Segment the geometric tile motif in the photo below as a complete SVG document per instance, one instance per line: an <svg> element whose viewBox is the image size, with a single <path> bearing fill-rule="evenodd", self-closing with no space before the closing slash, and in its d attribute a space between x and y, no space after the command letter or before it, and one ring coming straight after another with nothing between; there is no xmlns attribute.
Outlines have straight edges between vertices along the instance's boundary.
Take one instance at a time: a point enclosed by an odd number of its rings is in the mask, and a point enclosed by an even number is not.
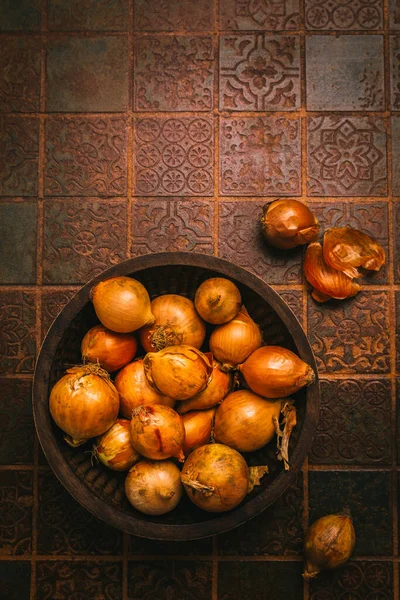
<svg viewBox="0 0 400 600"><path fill-rule="evenodd" d="M324 599L329 600L343 599L366 600L388 600L393 598L393 566L390 562L376 561L351 561L336 571L327 571L322 573L314 580L310 581L310 600L320 600Z"/></svg>
<svg viewBox="0 0 400 600"><path fill-rule="evenodd" d="M214 23L213 8L214 3L213 0L171 0L167 1L153 0L134 0L134 27L136 31L209 31L213 30Z"/></svg>
<svg viewBox="0 0 400 600"><path fill-rule="evenodd" d="M40 39L18 38L8 38L0 40L0 112L34 112L39 110L40 94L40 73L41 69L40 46Z"/></svg>
<svg viewBox="0 0 400 600"><path fill-rule="evenodd" d="M220 29L225 30L285 30L298 29L300 20L299 7L299 0L220 0Z"/></svg>
<svg viewBox="0 0 400 600"><path fill-rule="evenodd" d="M36 600L122 600L122 562L103 562L39 561L37 565L37 593Z"/></svg>
<svg viewBox="0 0 400 600"><path fill-rule="evenodd" d="M33 494L32 487L32 472L20 471L1 471L0 477L0 555L16 555L29 554L31 551L32 517Z"/></svg>
<svg viewBox="0 0 400 600"><path fill-rule="evenodd" d="M391 110L400 110L400 36L390 36L390 51L391 67L390 71L391 83Z"/></svg>
<svg viewBox="0 0 400 600"><path fill-rule="evenodd" d="M35 363L36 347L36 294L32 292L0 290L0 373L33 373Z"/></svg>
<svg viewBox="0 0 400 600"><path fill-rule="evenodd" d="M378 29L383 27L383 0L349 0L306 0L306 26L308 29L331 30L371 30Z"/></svg>
<svg viewBox="0 0 400 600"><path fill-rule="evenodd" d="M0 116L0 195L7 196L36 196L38 188L39 137L39 121L32 117Z"/></svg>

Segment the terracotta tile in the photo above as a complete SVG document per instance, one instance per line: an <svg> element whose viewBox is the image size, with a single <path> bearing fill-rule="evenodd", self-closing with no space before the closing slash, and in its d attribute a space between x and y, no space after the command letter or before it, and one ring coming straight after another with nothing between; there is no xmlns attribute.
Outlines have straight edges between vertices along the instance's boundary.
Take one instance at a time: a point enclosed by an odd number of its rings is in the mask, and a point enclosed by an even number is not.
<svg viewBox="0 0 400 600"><path fill-rule="evenodd" d="M79 199L57 200L47 200L44 207L43 279L45 283L84 283L110 266L120 262L126 258L127 221L127 202L123 200L116 200L98 201L94 199Z"/></svg>
<svg viewBox="0 0 400 600"><path fill-rule="evenodd" d="M72 290L67 290L57 291L44 289L42 294L41 319L42 329L41 334L43 339L55 319L64 307L76 292L79 288L74 291Z"/></svg>
<svg viewBox="0 0 400 600"><path fill-rule="evenodd" d="M68 119L61 117L50 117L46 122L45 195L50 196L112 196L125 195L127 191L127 122L124 118L116 117L76 117Z"/></svg>
<svg viewBox="0 0 400 600"><path fill-rule="evenodd" d="M198 0L194 2L191 0L165 0L160 2L160 0L134 0L134 26L136 31L211 31L214 27L213 4L213 0Z"/></svg>
<svg viewBox="0 0 400 600"><path fill-rule="evenodd" d="M227 29L231 30L271 30L275 31L280 29L287 30L296 29L300 26L299 0L263 0L255 2L247 0L220 0L220 28L223 30Z"/></svg>
<svg viewBox="0 0 400 600"><path fill-rule="evenodd" d="M279 294L285 302L294 313L297 318L302 325L303 323L303 296L301 291L293 290L277 290Z"/></svg>
<svg viewBox="0 0 400 600"><path fill-rule="evenodd" d="M19 0L15 2L11 0L1 0L1 10L0 31L39 31L41 23L41 0Z"/></svg>
<svg viewBox="0 0 400 600"><path fill-rule="evenodd" d="M129 562L128 571L128 594L130 598L137 600L144 600L152 597L161 600L195 598L199 600L211 600L211 589L212 567L211 562L199 561L180 561L166 561L136 562Z"/></svg>
<svg viewBox="0 0 400 600"><path fill-rule="evenodd" d="M395 334L396 344L396 371L400 374L400 292L395 290L395 306L396 330ZM400 387L399 390L400 392Z"/></svg>
<svg viewBox="0 0 400 600"><path fill-rule="evenodd" d="M393 30L400 30L400 6L398 0L389 0L389 28Z"/></svg>
<svg viewBox="0 0 400 600"><path fill-rule="evenodd" d="M284 196L299 195L301 191L301 167L300 118L273 117L265 117L221 118L220 123L220 194L228 196Z"/></svg>
<svg viewBox="0 0 400 600"><path fill-rule="evenodd" d="M209 118L167 118L156 117L135 120L134 138L135 154L134 181L135 195L140 196L177 196L211 196L213 191L213 121Z"/></svg>
<svg viewBox="0 0 400 600"><path fill-rule="evenodd" d="M40 104L40 89L41 61L40 38L17 37L15 38L0 39L0 112L34 112L39 110Z"/></svg>
<svg viewBox="0 0 400 600"><path fill-rule="evenodd" d="M255 33L256 34L220 36L220 43L219 106L221 110L252 111L297 110L301 105L300 91L300 50L298 37L277 36Z"/></svg>
<svg viewBox="0 0 400 600"><path fill-rule="evenodd" d="M344 3L339 0L305 0L306 27L309 29L328 30L359 30L361 31L378 29L383 27L383 0L372 0L366 3L361 0L349 0Z"/></svg>
<svg viewBox="0 0 400 600"><path fill-rule="evenodd" d="M319 574L317 578L310 581L310 600L321 600L324 598L331 600L344 600L345 598L357 600L366 599L390 599L394 598L393 579L393 567L390 562L380 561L351 561L335 571L326 571Z"/></svg>
<svg viewBox="0 0 400 600"><path fill-rule="evenodd" d="M391 120L392 134L392 179L393 195L400 196L400 116L393 116Z"/></svg>
<svg viewBox="0 0 400 600"><path fill-rule="evenodd" d="M151 37L146 37L137 38L135 46L134 95L134 106L135 110L158 111L201 111L210 110L213 106L214 57L213 40L211 36L196 37L179 36Z"/></svg>
<svg viewBox="0 0 400 600"><path fill-rule="evenodd" d="M303 580L301 576L302 568L302 562L248 562L231 561L227 562L220 562L218 568L218 598L225 600L237 600L240 589L240 596L247 599L273 598L275 600L301 600L303 596Z"/></svg>
<svg viewBox="0 0 400 600"><path fill-rule="evenodd" d="M378 117L373 118L356 116L348 117L330 116L308 117L307 138L307 158L308 166L307 170L308 178L307 183L308 195L315 196L387 196L386 136L383 119Z"/></svg>
<svg viewBox="0 0 400 600"><path fill-rule="evenodd" d="M260 219L265 200L257 201L220 201L219 206L219 257L225 258L250 270L270 284L297 284L302 282L301 263L301 250L297 249L286 251L273 248L266 243L261 232Z"/></svg>
<svg viewBox="0 0 400 600"><path fill-rule="evenodd" d="M36 328L36 310L35 306L36 300L34 292L24 291L12 291L0 290L0 374L13 373L33 373L35 360L36 350L35 332Z"/></svg>
<svg viewBox="0 0 400 600"><path fill-rule="evenodd" d="M212 538L210 537L197 540L185 541L169 541L167 542L136 537L137 536L129 536L129 553L133 555L160 556L203 556L212 554Z"/></svg>
<svg viewBox="0 0 400 600"><path fill-rule="evenodd" d="M23 284L36 283L37 241L37 202L25 201L20 203L10 202L4 202L0 203L0 236L2 247L2 259L0 265L0 282L8 284Z"/></svg>
<svg viewBox="0 0 400 600"><path fill-rule="evenodd" d="M2 561L0 564L0 596L5 599L10 600L17 600L28 599L30 596L31 574L31 563L26 561L17 561L13 562L9 561Z"/></svg>
<svg viewBox="0 0 400 600"><path fill-rule="evenodd" d="M319 111L384 110L384 59L383 36L344 36L336 37L315 35L306 38L306 73L307 109Z"/></svg>
<svg viewBox="0 0 400 600"><path fill-rule="evenodd" d="M127 31L129 26L129 13L127 0L114 0L111 2L105 2L89 0L48 0L48 25L49 29L54 31L63 30L86 30L103 31L107 30L120 31Z"/></svg>
<svg viewBox="0 0 400 600"><path fill-rule="evenodd" d="M2 160L0 166L0 195L7 196L36 196L38 189L38 168L39 146L39 121L31 117L5 116L0 116L0 143Z"/></svg>
<svg viewBox="0 0 400 600"><path fill-rule="evenodd" d="M0 555L20 555L29 554L31 550L32 512L33 498L33 493L32 488L33 480L33 476L32 472L4 471L0 471Z"/></svg>
<svg viewBox="0 0 400 600"><path fill-rule="evenodd" d="M390 71L391 93L391 109L395 111L400 109L400 36L390 36Z"/></svg>
<svg viewBox="0 0 400 600"><path fill-rule="evenodd" d="M24 379L14 379L0 378L0 388L2 391L2 399L0 407L0 464L33 464L33 451L34 425L32 415L32 385L31 381Z"/></svg>

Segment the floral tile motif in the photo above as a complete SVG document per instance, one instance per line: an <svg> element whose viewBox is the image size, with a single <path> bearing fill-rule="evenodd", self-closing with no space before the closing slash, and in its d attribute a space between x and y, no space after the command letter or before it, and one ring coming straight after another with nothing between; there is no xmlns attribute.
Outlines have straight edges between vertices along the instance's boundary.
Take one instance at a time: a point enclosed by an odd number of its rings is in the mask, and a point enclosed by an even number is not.
<svg viewBox="0 0 400 600"><path fill-rule="evenodd" d="M294 37L275 36L258 33L245 35L220 36L220 92L219 103L220 109L256 111L295 110L299 108L301 103L300 92L300 60L299 39Z"/></svg>
<svg viewBox="0 0 400 600"><path fill-rule="evenodd" d="M122 562L81 562L59 561L37 561L37 600L48 600L53 597L59 600L71 600L76 597L80 600L122 600Z"/></svg>
<svg viewBox="0 0 400 600"><path fill-rule="evenodd" d="M140 255L153 252L166 251L189 251L212 254L214 249L213 234L213 225L214 209L212 201L188 200L165 200L143 199L134 202L132 212L132 230L131 251L132 255Z"/></svg>
<svg viewBox="0 0 400 600"><path fill-rule="evenodd" d="M26 200L22 202L0 202L0 235L1 245L0 282L7 284L29 284L36 283L37 239L37 206L36 202Z"/></svg>
<svg viewBox="0 0 400 600"><path fill-rule="evenodd" d="M136 555L161 556L185 556L183 557L212 555L212 539L211 537L188 541L164 541L152 540L129 535L129 554Z"/></svg>
<svg viewBox="0 0 400 600"><path fill-rule="evenodd" d="M76 290L67 290L57 291L44 289L42 295L42 303L41 310L42 308L41 320L42 328L41 335L43 340L48 330L57 316L72 297L80 288L76 288Z"/></svg>
<svg viewBox="0 0 400 600"><path fill-rule="evenodd" d="M134 140L135 153L134 180L135 195L140 196L200 196L211 196L213 192L213 121L209 118L158 118L135 119Z"/></svg>
<svg viewBox="0 0 400 600"><path fill-rule="evenodd" d="M299 0L220 0L220 26L222 30L287 30L296 29L300 26Z"/></svg>
<svg viewBox="0 0 400 600"><path fill-rule="evenodd" d="M40 38L17 37L15 38L0 39L0 112L34 112L39 110L40 104L40 83L41 63Z"/></svg>
<svg viewBox="0 0 400 600"><path fill-rule="evenodd" d="M301 291L293 290L277 290L279 294L285 302L294 313L297 318L302 325L303 322L303 297Z"/></svg>
<svg viewBox="0 0 400 600"><path fill-rule="evenodd" d="M383 36L371 35L364 36L350 35L335 37L323 35L314 35L306 38L306 67L307 109L319 111L384 110L384 59Z"/></svg>
<svg viewBox="0 0 400 600"><path fill-rule="evenodd" d="M307 188L310 196L387 196L386 136L383 119L376 117L372 119L368 117L357 117L321 116L309 118L307 132L308 171Z"/></svg>
<svg viewBox="0 0 400 600"><path fill-rule="evenodd" d="M198 37L194 36L190 37L179 36L151 37L145 37L137 38L135 47L134 106L135 110L158 111L203 111L212 109L213 105L214 57L213 40L212 36Z"/></svg>
<svg viewBox="0 0 400 600"><path fill-rule="evenodd" d="M36 299L35 294L31 292L0 290L0 374L19 373L24 374L33 373L34 369L36 350L36 308L35 310Z"/></svg>
<svg viewBox="0 0 400 600"><path fill-rule="evenodd" d="M29 117L0 116L0 144L1 152L0 175L0 195L7 196L36 196L38 189L39 132L39 121Z"/></svg>
<svg viewBox="0 0 400 600"><path fill-rule="evenodd" d="M90 199L75 199L71 200L47 200L44 209L43 277L44 283L83 283L101 272L106 268L121 261L126 258L127 220L127 204L125 200L103 202Z"/></svg>
<svg viewBox="0 0 400 600"><path fill-rule="evenodd" d="M346 598L379 600L393 598L393 567L390 562L380 561L351 561L336 571L325 571L318 575L318 577L310 581L310 600L321 600L324 598L331 600L337 600Z"/></svg>
<svg viewBox="0 0 400 600"><path fill-rule="evenodd" d="M391 87L391 110L400 110L400 36L390 36L390 57L391 67L390 71Z"/></svg>
<svg viewBox="0 0 400 600"><path fill-rule="evenodd" d="M13 0L1 0L1 8L0 31L40 31L41 21L41 0L18 0L18 2L14 2Z"/></svg>
<svg viewBox="0 0 400 600"><path fill-rule="evenodd" d="M31 550L32 512L33 498L33 493L32 488L33 480L33 476L32 472L4 471L0 471L0 555L20 555L29 554Z"/></svg>
<svg viewBox="0 0 400 600"><path fill-rule="evenodd" d="M18 379L0 378L0 388L2 391L2 400L0 406L0 464L33 464L33 450L34 428L32 413L31 397L32 387L31 381L24 379Z"/></svg>
<svg viewBox="0 0 400 600"><path fill-rule="evenodd" d="M45 195L50 196L113 196L125 195L127 191L127 121L119 117L76 117L68 119L61 117L53 117L46 120Z"/></svg>
<svg viewBox="0 0 400 600"><path fill-rule="evenodd" d="M200 600L211 600L212 572L212 562L200 561L170 561L130 562L128 568L128 594L130 598L137 600L147 600L151 598L157 598L157 600L169 600L173 598L184 598Z"/></svg>
<svg viewBox="0 0 400 600"><path fill-rule="evenodd" d="M213 0L198 0L194 2L190 0L135 0L134 7L134 26L136 31L212 31L214 26L213 5Z"/></svg>
<svg viewBox="0 0 400 600"><path fill-rule="evenodd" d="M299 195L301 191L301 155L300 120L283 117L257 117L227 118L220 117L220 194L228 196L279 196Z"/></svg>
<svg viewBox="0 0 400 600"><path fill-rule="evenodd" d="M310 455L310 461L315 464L361 464L365 465L382 464L391 464L392 456L391 425L391 385L389 380L375 378L370 380L321 380L321 404L320 415L315 436Z"/></svg>
<svg viewBox="0 0 400 600"><path fill-rule="evenodd" d="M31 573L31 563L27 561L13 561L0 561L0 597L9 600L21 600L30 597Z"/></svg>
<svg viewBox="0 0 400 600"><path fill-rule="evenodd" d="M289 251L276 249L266 244L261 232L260 219L265 202L261 200L256 202L252 201L221 201L219 205L219 256L246 268L265 280L269 284L297 284L302 282L301 255L301 250L297 249Z"/></svg>
<svg viewBox="0 0 400 600"><path fill-rule="evenodd" d="M400 196L400 116L393 116L391 120L392 138L392 185L393 195Z"/></svg>
<svg viewBox="0 0 400 600"><path fill-rule="evenodd" d="M53 31L66 30L70 31L74 30L115 31L128 31L129 15L127 0L115 0L105 2L102 0L70 0L66 2L63 0L48 0L48 22L49 30Z"/></svg>
<svg viewBox="0 0 400 600"><path fill-rule="evenodd" d="M393 30L400 30L400 4L398 0L389 0L389 28Z"/></svg>
<svg viewBox="0 0 400 600"><path fill-rule="evenodd" d="M383 27L383 0L369 0L366 2L363 0L347 0L345 3L340 0L305 0L305 12L306 26L308 29L321 30L358 30L362 31L379 29Z"/></svg>
<svg viewBox="0 0 400 600"><path fill-rule="evenodd" d="M222 600L238 600L238 589L242 598L257 600L261 598L279 600L298 600L303 598L303 580L301 575L303 566L301 562L277 561L266 562L236 561L219 562L218 571L218 597Z"/></svg>

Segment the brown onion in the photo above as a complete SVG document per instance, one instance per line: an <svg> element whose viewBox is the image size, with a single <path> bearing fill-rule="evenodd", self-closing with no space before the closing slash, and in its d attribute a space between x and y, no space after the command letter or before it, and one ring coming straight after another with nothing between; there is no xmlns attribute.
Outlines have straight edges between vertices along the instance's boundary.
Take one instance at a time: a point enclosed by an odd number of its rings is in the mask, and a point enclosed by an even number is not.
<svg viewBox="0 0 400 600"><path fill-rule="evenodd" d="M84 362L98 363L103 368L109 372L115 371L125 366L132 360L136 353L138 345L135 336L129 333L118 333L110 330L101 325L96 325L89 330L85 335L81 344L81 352Z"/></svg>
<svg viewBox="0 0 400 600"><path fill-rule="evenodd" d="M130 470L125 481L125 491L128 499L132 506L143 513L151 515L160 515L169 512L175 508L180 501L183 491L179 468L170 460L155 461L147 460L142 460L134 466Z"/></svg>
<svg viewBox="0 0 400 600"><path fill-rule="evenodd" d="M144 371L143 359L138 359L133 362L125 366L116 376L115 381L115 385L120 395L120 410L123 416L129 419L131 418L133 410L139 406L144 405L165 405L173 408L175 404L175 400L158 392L155 388L150 385Z"/></svg>
<svg viewBox="0 0 400 600"><path fill-rule="evenodd" d="M225 512L234 508L239 505L247 494L249 483L249 470L245 460L237 451L225 445L213 443L199 447L191 453L184 463L181 474L181 480L190 499L195 505L209 512Z"/></svg>
<svg viewBox="0 0 400 600"><path fill-rule="evenodd" d="M241 307L242 303L240 291L234 283L227 279L220 277L216 277L207 279L197 288L194 301L196 309L200 316L207 322L213 324L222 324L227 322L234 318L238 313Z"/></svg>
<svg viewBox="0 0 400 600"><path fill-rule="evenodd" d="M117 276L100 282L91 289L90 296L97 316L102 324L113 331L123 333L128 333L136 330L145 325L154 323L154 317L151 312L149 295L145 287L138 281L132 278L123 276Z"/></svg>
<svg viewBox="0 0 400 600"><path fill-rule="evenodd" d="M130 428L130 421L126 419L117 419L110 429L97 438L96 442L93 447L93 453L104 465L113 470L118 471L127 471L140 459L140 455L133 447L131 443Z"/></svg>
<svg viewBox="0 0 400 600"><path fill-rule="evenodd" d="M232 372L223 372L221 369L221 364L214 359L213 362L213 368L211 377L205 389L191 398L180 403L176 409L179 414L184 414L192 410L203 410L217 405L222 401L232 388L233 384L233 377Z"/></svg>
<svg viewBox="0 0 400 600"><path fill-rule="evenodd" d="M243 364L239 365L239 369L245 378L246 382L253 392L267 398L281 398L291 395L303 387L309 385L315 381L315 375L313 369L296 355L288 349L277 346L264 346L253 352L250 356Z"/></svg>
<svg viewBox="0 0 400 600"><path fill-rule="evenodd" d="M325 262L331 267L343 272L349 277L354 278L362 275L355 267L362 267L366 269L378 271L385 262L385 252L383 248L379 243L363 232L347 226L348 227L335 227L327 230L324 235L323 254Z"/></svg>
<svg viewBox="0 0 400 600"><path fill-rule="evenodd" d="M55 384L50 393L49 408L52 417L60 429L68 435L65 439L71 446L77 446L85 442L89 439L100 435L109 429L117 419L119 408L119 394L109 377L109 373L97 365L90 364L84 365L78 365L67 370L65 375Z"/></svg>
<svg viewBox="0 0 400 600"><path fill-rule="evenodd" d="M280 249L290 249L300 245L309 243L316 240L319 232L319 225L316 218L308 207L298 200L285 198L274 201L264 206L261 220L262 226L262 233L269 244Z"/></svg>
<svg viewBox="0 0 400 600"><path fill-rule="evenodd" d="M180 416L171 408L167 406L157 405L152 406L141 406L133 411L131 423L131 441L133 446L141 455L154 460L160 460L175 457L182 461L184 460L184 455L182 449L185 437L185 430Z"/></svg>
<svg viewBox="0 0 400 600"><path fill-rule="evenodd" d="M224 366L232 367L244 362L249 355L255 350L261 346L262 340L260 329L250 316L244 306L243 306L235 318L227 323L217 326L211 334L209 341L210 349L216 359L221 362Z"/></svg>
<svg viewBox="0 0 400 600"><path fill-rule="evenodd" d="M185 430L185 440L183 446L183 451L186 456L196 448L210 442L212 427L216 408L212 408L207 410L191 411L182 415L182 420Z"/></svg>

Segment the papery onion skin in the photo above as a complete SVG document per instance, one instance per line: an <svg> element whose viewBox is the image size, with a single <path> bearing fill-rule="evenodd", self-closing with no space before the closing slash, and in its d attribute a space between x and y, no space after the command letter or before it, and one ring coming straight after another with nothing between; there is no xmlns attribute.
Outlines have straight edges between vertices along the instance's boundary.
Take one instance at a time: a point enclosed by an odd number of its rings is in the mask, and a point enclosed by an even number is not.
<svg viewBox="0 0 400 600"><path fill-rule="evenodd" d="M313 287L316 293L312 293L313 298L320 303L329 300L330 298L343 299L354 296L361 290L361 286L341 271L335 269L328 265L324 260L322 247L320 243L314 242L307 247L304 263L304 272L307 280Z"/></svg>
<svg viewBox="0 0 400 600"><path fill-rule="evenodd" d="M145 287L138 281L130 277L120 276L116 276L100 282L93 287L90 293L90 297L93 303L97 317L104 326L113 331L121 333L128 333L136 330L145 325L154 323L154 317L151 312L150 307L150 297Z"/></svg>
<svg viewBox="0 0 400 600"><path fill-rule="evenodd" d="M272 202L264 206L261 220L262 226L262 232L267 242L274 247L281 249L291 249L299 245L307 244L316 240L318 236L319 228L318 221L309 208L299 200L283 198Z"/></svg>
<svg viewBox="0 0 400 600"><path fill-rule="evenodd" d="M231 390L233 386L233 376L231 371L225 372L221 371L221 363L213 359L213 368L211 378L203 391L189 399L179 403L176 409L179 414L183 414L193 410L204 410L215 406L220 403Z"/></svg>
<svg viewBox="0 0 400 600"><path fill-rule="evenodd" d="M249 469L243 456L233 449L222 444L213 443L202 446L194 450L188 457L183 466L181 474L181 480L190 499L197 507L209 512L227 512L240 504L247 494L249 482Z"/></svg>
<svg viewBox="0 0 400 600"><path fill-rule="evenodd" d="M183 451L186 457L195 449L210 442L210 439L216 407L206 410L191 411L186 413L182 416L182 420L185 430L185 440L183 446Z"/></svg>
<svg viewBox="0 0 400 600"><path fill-rule="evenodd" d="M155 461L147 460L142 460L134 466L130 470L125 481L125 492L128 499L132 506L141 512L150 515L160 515L172 511L178 504L182 496L183 488L180 478L180 469L170 460Z"/></svg>
<svg viewBox="0 0 400 600"><path fill-rule="evenodd" d="M120 370L115 379L115 385L120 395L120 411L125 418L131 419L133 410L139 406L144 405L164 405L173 408L176 402L175 400L158 392L155 388L150 385L144 371L143 359L137 359Z"/></svg>
<svg viewBox="0 0 400 600"><path fill-rule="evenodd" d="M242 302L240 291L234 283L225 278L216 277L207 279L197 288L194 301L196 309L200 316L207 322L213 324L222 324L228 322L236 316L241 308Z"/></svg>
<svg viewBox="0 0 400 600"><path fill-rule="evenodd" d="M382 246L375 240L363 232L347 226L348 227L335 227L327 230L324 235L323 254L325 262L331 267L343 272L349 277L354 278L360 277L361 273L354 267L362 267L366 269L378 271L385 262L385 252Z"/></svg>
<svg viewBox="0 0 400 600"><path fill-rule="evenodd" d="M104 465L113 470L118 471L128 471L141 458L139 454L133 447L131 443L130 428L130 421L126 419L118 419L105 433L98 437L93 447L94 454Z"/></svg>
<svg viewBox="0 0 400 600"><path fill-rule="evenodd" d="M212 374L212 358L193 347L185 345L168 347L155 353L147 353L144 359L144 368L146 376L151 384L161 393L177 400L185 400L195 395L205 389Z"/></svg>
<svg viewBox="0 0 400 600"><path fill-rule="evenodd" d="M147 458L154 460L161 460L174 457L181 461L185 460L182 448L185 437L185 430L180 415L169 406L155 405L153 406L141 406L134 410L131 421L131 442L133 446L139 453Z"/></svg>
<svg viewBox="0 0 400 600"><path fill-rule="evenodd" d="M237 316L227 323L217 326L211 334L209 341L209 347L215 358L225 366L233 367L245 361L248 356L255 350L261 346L262 341L262 337L259 326L253 320L249 315L245 307L242 307Z"/></svg>
<svg viewBox="0 0 400 600"><path fill-rule="evenodd" d="M81 343L81 352L84 362L98 363L103 368L111 373L127 365L134 357L136 353L138 345L136 338L130 333L118 333L110 330L101 325L96 325L89 330L85 335Z"/></svg>
<svg viewBox="0 0 400 600"><path fill-rule="evenodd" d="M49 408L52 417L60 429L70 437L65 439L70 445L77 446L91 438L101 435L111 427L117 418L120 404L119 395L107 372L94 364L78 365L67 370L65 375L58 380L51 390L49 401Z"/></svg>
<svg viewBox="0 0 400 600"><path fill-rule="evenodd" d="M217 409L215 417L214 430L214 441L230 446L240 452L251 452L263 447L276 435L274 417L279 419L281 407L281 402L268 400L248 390L239 390L228 395Z"/></svg>
<svg viewBox="0 0 400 600"><path fill-rule="evenodd" d="M253 392L266 398L283 398L296 392L303 387L312 384L315 379L315 374L311 366L306 363L295 354L288 349L277 346L264 346L255 351L250 356L243 364L239 365L239 369L248 385Z"/></svg>

